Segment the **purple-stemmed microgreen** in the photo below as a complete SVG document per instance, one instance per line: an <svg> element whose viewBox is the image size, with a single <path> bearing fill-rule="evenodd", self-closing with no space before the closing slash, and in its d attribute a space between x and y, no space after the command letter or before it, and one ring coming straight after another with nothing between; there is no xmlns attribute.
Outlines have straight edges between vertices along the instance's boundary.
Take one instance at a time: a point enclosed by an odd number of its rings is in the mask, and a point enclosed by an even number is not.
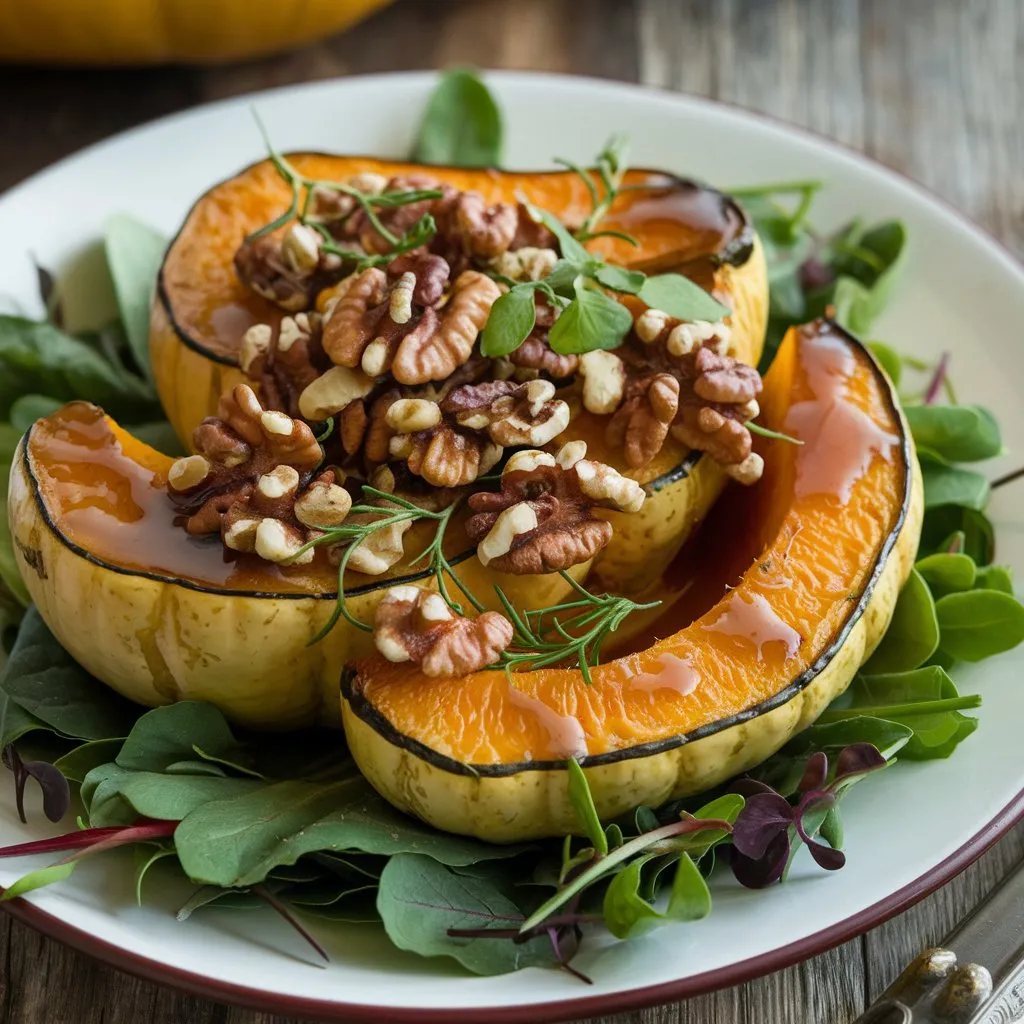
<svg viewBox="0 0 1024 1024"><path fill-rule="evenodd" d="M52 764L41 761L23 761L14 745L10 744L2 752L3 763L10 769L14 777L16 808L22 824L27 822L24 805L25 789L29 778L34 778L40 786L43 796L43 812L51 822L58 822L67 812L70 802L70 789L67 780L57 767Z"/></svg>
<svg viewBox="0 0 1024 1024"><path fill-rule="evenodd" d="M735 823L732 838L732 868L736 879L749 888L763 888L783 879L799 846L805 843L816 863L825 870L836 870L845 865L845 854L816 839L828 815L834 812L841 794L851 785L869 773L885 767L887 762L877 748L868 743L857 743L844 748L836 759L834 772L829 780L830 765L826 753L816 752L808 758L792 802L763 782L750 778L737 779L733 789L745 797L746 802Z"/></svg>

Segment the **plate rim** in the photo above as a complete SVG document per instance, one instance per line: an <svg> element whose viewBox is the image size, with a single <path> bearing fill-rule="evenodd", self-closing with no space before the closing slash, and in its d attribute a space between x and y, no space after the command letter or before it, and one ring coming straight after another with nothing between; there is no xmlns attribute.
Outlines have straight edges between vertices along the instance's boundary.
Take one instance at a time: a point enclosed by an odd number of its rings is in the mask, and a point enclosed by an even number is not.
<svg viewBox="0 0 1024 1024"><path fill-rule="evenodd" d="M605 994L501 1007L398 1007L336 1001L272 992L175 967L101 939L24 899L3 903L3 910L16 920L88 957L142 979L170 986L185 993L259 1011L299 1016L332 1024L476 1024L482 1011L497 1024L554 1024L568 1019L623 1012L675 1002L749 981L818 955L891 919L942 887L971 865L1024 818L1024 788L972 836L938 864L880 900L830 926L768 952L684 978ZM485 79L501 82L556 80L641 95L651 94L687 105L728 111L732 115L800 136L818 147L831 150L906 187L956 221L998 255L1024 288L1024 263L1010 247L943 196L906 173L889 166L846 143L780 117L744 107L738 102L684 92L670 88L583 75L522 70L480 69ZM410 70L335 77L311 82L293 83L209 101L146 121L63 156L0 193L0 200L8 200L69 161L120 142L137 133L217 107L296 91L313 90L338 82L403 79L428 81L436 76L437 70Z"/></svg>

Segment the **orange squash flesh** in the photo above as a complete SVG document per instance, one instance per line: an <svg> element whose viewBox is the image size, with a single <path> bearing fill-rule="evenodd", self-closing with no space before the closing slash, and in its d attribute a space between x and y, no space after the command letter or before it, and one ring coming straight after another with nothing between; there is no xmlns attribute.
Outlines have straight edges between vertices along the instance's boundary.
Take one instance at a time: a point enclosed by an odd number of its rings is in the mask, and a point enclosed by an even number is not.
<svg viewBox="0 0 1024 1024"><path fill-rule="evenodd" d="M427 789L408 762L414 758L450 778L543 774L574 755L589 767L632 764L642 774L642 761L773 708L811 684L823 665L842 658L843 642L858 623L866 635L837 693L883 633L897 589L909 568L919 533L920 501L910 440L888 384L867 352L835 327L823 324L789 334L766 380L762 422L806 441L802 448L773 440L763 445L768 471L756 487L728 492L734 508L696 541L709 555L703 584L660 625L664 639L595 669L589 687L577 670L549 669L515 674L513 686L503 671L485 671L464 679L433 679L373 656L343 685L345 721L353 751L364 772L393 801L445 827L460 827L451 815L433 814L422 798ZM486 824L474 830L502 839L550 831L520 821L502 831ZM702 789L743 766L742 748L728 764L699 772ZM658 799L692 790L693 779L658 780ZM381 752L384 742L404 750L402 768L387 762ZM612 799L603 809L618 812L631 802ZM408 785L396 780L408 772Z"/></svg>

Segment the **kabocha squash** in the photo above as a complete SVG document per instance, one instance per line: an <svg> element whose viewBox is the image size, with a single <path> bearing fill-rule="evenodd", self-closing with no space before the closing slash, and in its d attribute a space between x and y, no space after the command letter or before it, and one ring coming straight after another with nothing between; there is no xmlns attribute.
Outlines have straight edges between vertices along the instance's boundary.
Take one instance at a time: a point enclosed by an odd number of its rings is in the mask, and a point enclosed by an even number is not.
<svg viewBox="0 0 1024 1024"><path fill-rule="evenodd" d="M0 61L109 65L234 60L287 49L324 38L351 25L382 5L386 0L286 0L268 4L253 4L244 0L158 0L154 3L140 3L136 0L91 0L86 5L73 0L6 0L0 4Z"/></svg>
<svg viewBox="0 0 1024 1024"><path fill-rule="evenodd" d="M244 378L238 364L245 334L256 324L266 324L267 336L278 331L288 312L244 284L234 264L240 241L287 209L291 191L272 162L263 160L210 190L196 203L168 251L161 272L151 317L151 350L158 391L167 414L183 442L190 445L195 427L216 409L220 397ZM635 189L622 192L601 224L602 231L630 233L637 245L613 235L587 243L592 251L611 261L652 272L679 270L719 296L733 310L728 329L731 354L744 363L756 364L762 348L767 316L767 280L761 246L737 204L719 193L658 172L631 169L623 182ZM604 422L584 413L558 437L559 444L577 437L586 440L592 453L645 486L650 496L639 516L608 515L616 530L597 566L600 584L624 593L645 593L720 492L726 476L711 458L699 458L683 440L668 436L655 455L636 465L606 443ZM502 172L430 167L372 159L307 153L290 156L291 165L308 178L334 181L395 180L419 183L425 175L444 188L479 192L483 203L515 202L521 195L566 223L582 223L589 208L590 194L579 176L570 172ZM642 317L646 306L633 300L627 303L635 317ZM319 308L336 291L327 288L316 302Z"/></svg>
<svg viewBox="0 0 1024 1024"><path fill-rule="evenodd" d="M601 818L704 790L764 760L797 731L808 726L849 681L882 636L917 549L922 513L922 487L909 433L888 380L859 342L828 322L790 331L767 377L762 402L767 426L795 435L803 446L765 441L766 474L756 486L729 496L700 539L694 587L657 632L666 638L594 669L590 686L577 670L491 671L453 680L431 679L375 656L361 663L343 682L343 716L350 748L363 773L392 803L443 829L501 842L566 833L578 827L567 795L566 758L581 760Z"/></svg>
<svg viewBox="0 0 1024 1024"><path fill-rule="evenodd" d="M173 460L142 444L89 403L77 402L36 423L19 446L11 473L9 515L19 567L34 603L63 646L90 672L132 700L152 706L183 700L211 701L237 724L279 730L339 721L338 684L345 662L373 651L371 636L342 620L322 641L311 643L330 618L336 604L337 569L320 556L311 565L277 566L253 554L225 551L220 544L191 537L175 523L181 516L168 498L167 479ZM464 535L456 528L447 539L451 557L465 583L484 594L497 581L522 608L559 600L567 585L558 575L516 577L483 569ZM406 578L426 575L408 564L430 539L429 523L416 523L406 537L406 560L379 578L353 572L346 575L347 608L352 616L368 623L386 590ZM586 562L572 571L581 577L590 566Z"/></svg>

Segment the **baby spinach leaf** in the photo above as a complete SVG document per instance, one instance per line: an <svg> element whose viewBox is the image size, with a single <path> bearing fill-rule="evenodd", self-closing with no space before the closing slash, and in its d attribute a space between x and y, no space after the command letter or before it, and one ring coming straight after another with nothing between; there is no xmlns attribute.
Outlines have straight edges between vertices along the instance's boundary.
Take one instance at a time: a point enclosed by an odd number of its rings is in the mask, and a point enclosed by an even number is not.
<svg viewBox="0 0 1024 1024"><path fill-rule="evenodd" d="M991 562L994 552L994 529L984 513L976 509L953 505L941 505L926 509L919 552L923 555L947 549L949 540L956 534L962 534L962 552L972 558L978 566L986 566Z"/></svg>
<svg viewBox="0 0 1024 1024"><path fill-rule="evenodd" d="M1014 594L1012 575L1010 568L1003 566L988 566L978 570L976 576L976 584L978 588L994 590L1011 595Z"/></svg>
<svg viewBox="0 0 1024 1024"><path fill-rule="evenodd" d="M707 884L694 861L687 853L682 853L678 860L668 905L664 914L659 911L641 895L643 869L652 857L637 858L614 876L606 891L603 903L603 918L610 932L620 939L634 938L667 921L695 921L707 916L711 909L711 899Z"/></svg>
<svg viewBox="0 0 1024 1024"><path fill-rule="evenodd" d="M23 619L16 642L4 671L0 675L0 690L23 709L57 733L75 739L93 740L127 735L141 709L125 699L87 673L62 647L47 627L36 609L31 607Z"/></svg>
<svg viewBox="0 0 1024 1024"><path fill-rule="evenodd" d="M915 440L921 448L931 451L949 462L966 462L979 461L999 455L1002 449L999 426L991 412L981 406L959 405L911 405L904 409Z"/></svg>
<svg viewBox="0 0 1024 1024"><path fill-rule="evenodd" d="M455 69L445 73L429 99L411 158L418 162L468 167L497 167L501 165L503 128L501 110L487 87L473 71L466 69Z"/></svg>
<svg viewBox="0 0 1024 1024"><path fill-rule="evenodd" d="M162 234L127 214L116 214L107 219L104 230L105 253L113 282L120 314L135 363L147 378L153 380L149 349L149 329L150 305L157 277L167 245L167 240Z"/></svg>
<svg viewBox="0 0 1024 1024"><path fill-rule="evenodd" d="M135 848L136 865L135 892L137 905L141 907L143 903L142 889L145 878L152 867L158 862L167 858L176 856L174 848L161 848L154 851L148 846Z"/></svg>
<svg viewBox="0 0 1024 1024"><path fill-rule="evenodd" d="M231 887L243 887L261 882L274 867L295 863L302 855L323 851L360 852L375 854L420 853L452 866L516 856L523 847L498 847L439 832L393 810L361 776L322 785L294 780L259 786L252 791L232 799L211 801L184 818L174 837L184 870L195 881Z"/></svg>
<svg viewBox="0 0 1024 1024"><path fill-rule="evenodd" d="M898 672L916 668L929 658L939 644L939 629L934 601L926 583L916 569L912 571L898 598L890 624L877 648L864 667L865 674Z"/></svg>
<svg viewBox="0 0 1024 1024"><path fill-rule="evenodd" d="M934 596L938 597L951 592L969 590L975 586L977 571L974 561L969 556L957 553L953 554L937 553L921 558L914 566L929 586Z"/></svg>
<svg viewBox="0 0 1024 1024"><path fill-rule="evenodd" d="M836 280L832 294L832 304L835 310L834 318L843 327L856 334L864 334L870 331L878 311L871 290L854 278L842 274Z"/></svg>
<svg viewBox="0 0 1024 1024"><path fill-rule="evenodd" d="M164 772L172 763L193 757L197 745L215 756L240 755L239 747L222 713L211 704L203 702L183 701L147 711L135 722L116 759L119 767L139 771Z"/></svg>
<svg viewBox="0 0 1024 1024"><path fill-rule="evenodd" d="M958 467L940 465L931 461L922 453L922 473L924 485L926 509L947 505L951 505L982 511L988 503L990 493L990 486L986 478L979 473Z"/></svg>
<svg viewBox="0 0 1024 1024"><path fill-rule="evenodd" d="M848 326L857 333L867 333L875 320L889 302L895 284L906 260L906 228L900 221L893 220L880 223L863 231L855 229L835 245L834 266L839 275L834 302L838 308L845 303Z"/></svg>
<svg viewBox="0 0 1024 1024"><path fill-rule="evenodd" d="M560 354L579 354L600 349L613 349L619 347L633 324L632 316L625 306L600 291L587 287L581 275L574 284L576 298L565 310L549 331L549 346Z"/></svg>
<svg viewBox="0 0 1024 1024"><path fill-rule="evenodd" d="M568 765L568 786L569 798L584 835L589 839L594 849L602 856L607 854L609 848L608 839L599 819L587 779L583 770L574 758L570 758Z"/></svg>
<svg viewBox="0 0 1024 1024"><path fill-rule="evenodd" d="M516 350L530 334L534 327L536 318L536 305L533 287L517 285L494 303L482 334L480 349L482 354L491 358L507 355Z"/></svg>
<svg viewBox="0 0 1024 1024"><path fill-rule="evenodd" d="M26 393L44 395L60 401L83 399L95 402L116 417L125 421L159 418L161 414L155 395L149 384L108 361L94 349L47 322L35 322L20 317L0 316L0 417L7 418L14 401Z"/></svg>
<svg viewBox="0 0 1024 1024"><path fill-rule="evenodd" d="M58 759L54 764L69 781L82 783L92 770L114 761L124 741L121 737L95 740L81 744Z"/></svg>
<svg viewBox="0 0 1024 1024"><path fill-rule="evenodd" d="M717 321L730 314L729 308L721 304L697 284L680 274L668 273L647 278L637 295L649 307L663 311L670 316L685 320Z"/></svg>
<svg viewBox="0 0 1024 1024"><path fill-rule="evenodd" d="M791 756L804 755L819 751L836 751L858 743L869 743L874 746L888 759L900 750L913 737L913 730L903 724L886 719L859 714L855 716L827 723L816 724L796 735L783 749L783 754Z"/></svg>
<svg viewBox="0 0 1024 1024"><path fill-rule="evenodd" d="M530 966L552 966L556 961L551 945L540 937L521 944L489 938L449 936L450 929L515 928L523 922L522 911L491 882L483 878L453 872L430 857L406 853L392 856L381 875L377 907L389 938L399 948L429 957L442 956L451 957L476 974L497 975Z"/></svg>
<svg viewBox="0 0 1024 1024"><path fill-rule="evenodd" d="M62 407L65 403L61 401L44 395L32 394L27 394L18 398L12 403L9 413L12 428L22 433L26 432L38 419L48 416Z"/></svg>
<svg viewBox="0 0 1024 1024"><path fill-rule="evenodd" d="M936 612L941 634L941 645L943 650L958 660L975 662L1011 649L1024 641L1024 606L1014 596L995 590L983 589L943 596L936 604Z"/></svg>

